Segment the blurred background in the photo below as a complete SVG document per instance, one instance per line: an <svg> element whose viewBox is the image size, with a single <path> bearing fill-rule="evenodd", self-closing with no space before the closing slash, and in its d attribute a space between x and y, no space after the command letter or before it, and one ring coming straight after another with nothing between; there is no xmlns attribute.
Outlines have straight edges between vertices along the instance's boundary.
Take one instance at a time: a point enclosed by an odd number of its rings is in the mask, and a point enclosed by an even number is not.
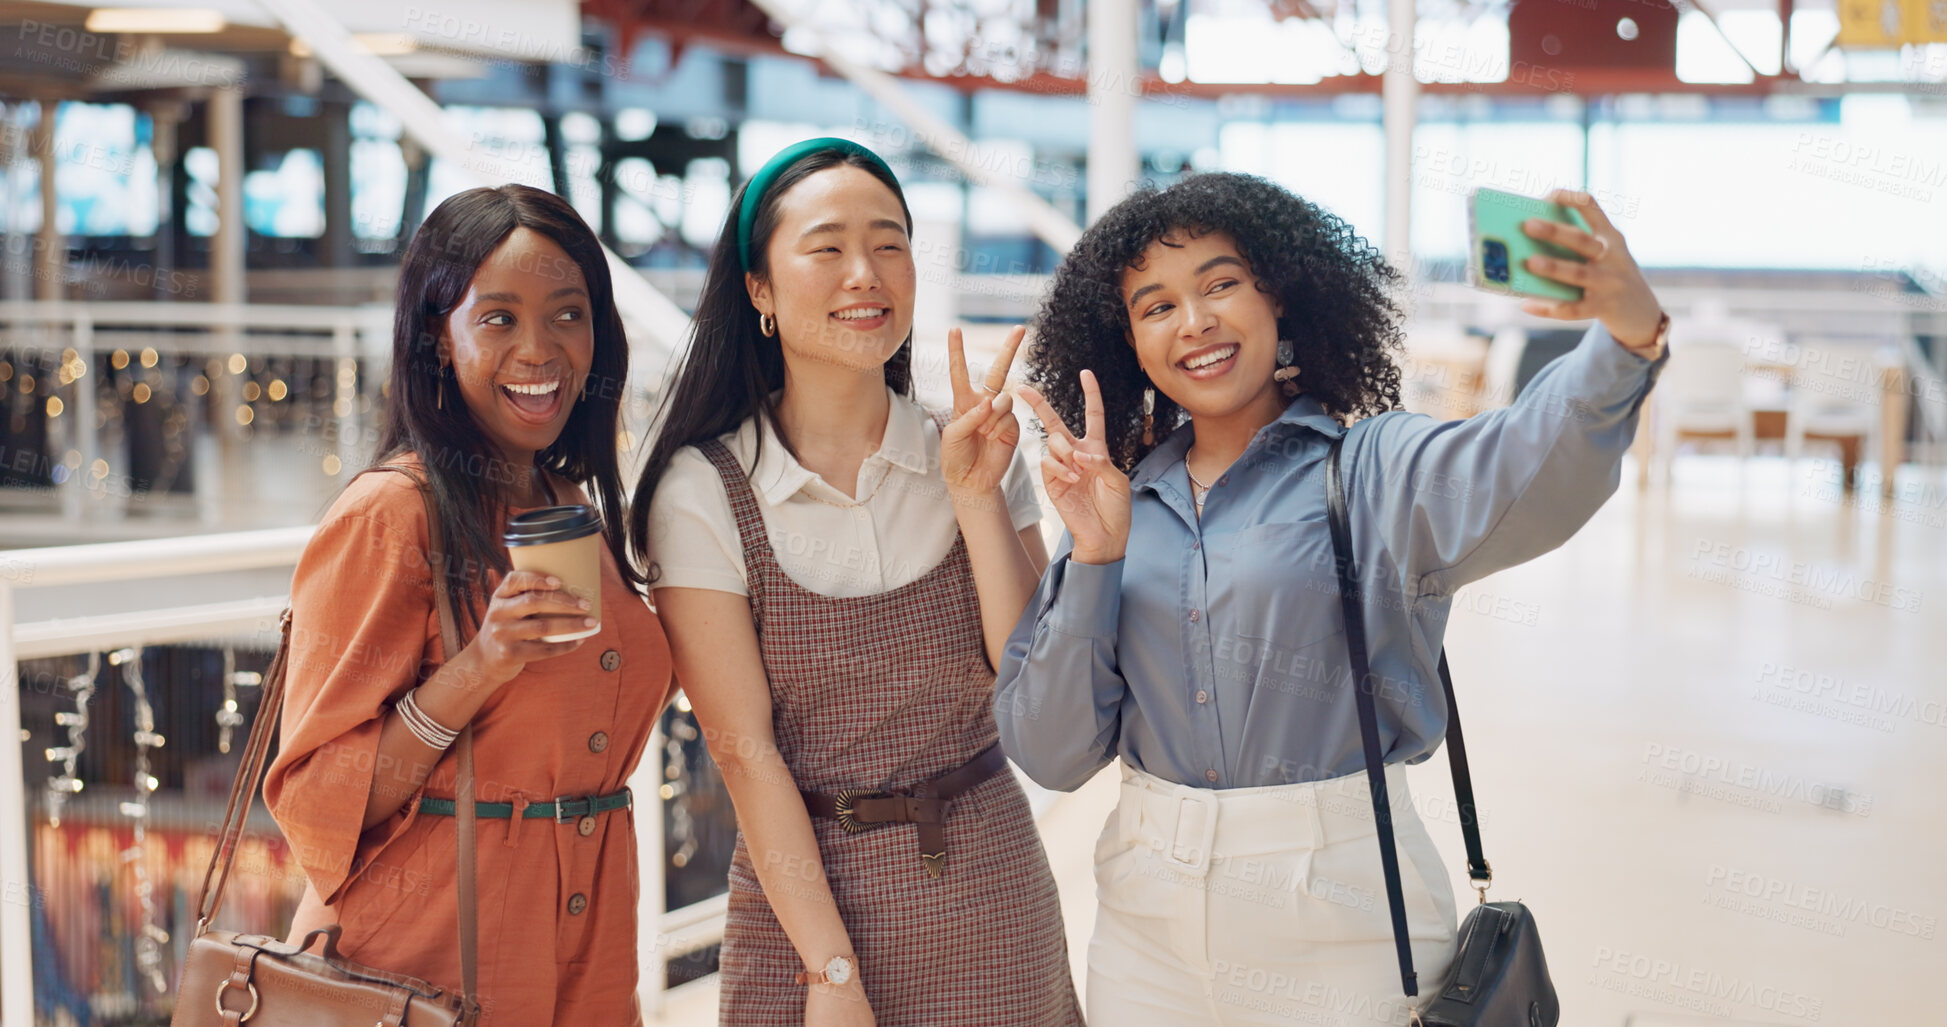
<svg viewBox="0 0 1947 1027"><path fill-rule="evenodd" d="M1923 0L473 0L215 0L196 7L0 1L0 668L0 732L20 733L0 754L0 1025L164 1024L211 838L252 717L295 559L331 497L371 458L387 367L398 256L428 210L460 189L517 180L566 195L609 247L633 351L623 446L635 466L733 190L779 147L808 135L846 135L883 153L909 192L921 284L914 361L922 399L947 403L944 333L960 325L980 361L1031 311L1078 230L1132 188L1210 169L1262 174L1342 216L1406 272L1406 406L1443 419L1504 407L1583 327L1536 320L1465 284L1470 191L1585 188L1608 210L1674 318L1673 349L1614 499L1563 549L1462 591L1448 630L1497 890L1536 909L1569 1025L1636 1026L1933 1023L1946 903L1947 819L1935 787L1947 764L1947 4ZM735 816L680 698L635 780L642 845L642 1000L654 1022L715 1022L714 962ZM1030 789L1060 885L1078 980L1093 916L1091 843L1115 797L1112 771L1068 796ZM260 807L225 914L226 926L282 934L302 887L302 873ZM1417 803L1456 873L1461 847L1443 760L1412 768Z"/></svg>

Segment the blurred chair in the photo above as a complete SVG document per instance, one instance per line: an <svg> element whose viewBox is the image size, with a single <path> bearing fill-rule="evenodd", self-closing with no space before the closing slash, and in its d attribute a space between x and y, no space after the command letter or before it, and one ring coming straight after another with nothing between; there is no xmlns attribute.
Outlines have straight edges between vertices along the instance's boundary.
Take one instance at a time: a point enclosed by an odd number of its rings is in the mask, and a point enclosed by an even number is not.
<svg viewBox="0 0 1947 1027"><path fill-rule="evenodd" d="M1862 347L1856 351L1823 349L1819 359L1803 359L1792 369L1785 434L1785 456L1794 462L1803 456L1806 440L1831 441L1840 447L1846 488L1853 487L1862 453L1872 452L1869 442L1879 429L1881 396L1872 353Z"/></svg>
<svg viewBox="0 0 1947 1027"><path fill-rule="evenodd" d="M1727 341L1690 339L1680 344L1672 343L1673 352L1656 389L1656 450L1663 466L1663 479L1668 483L1677 447L1682 440L1731 439L1740 458L1749 458L1755 451L1753 421L1745 390L1745 354L1742 348Z"/></svg>

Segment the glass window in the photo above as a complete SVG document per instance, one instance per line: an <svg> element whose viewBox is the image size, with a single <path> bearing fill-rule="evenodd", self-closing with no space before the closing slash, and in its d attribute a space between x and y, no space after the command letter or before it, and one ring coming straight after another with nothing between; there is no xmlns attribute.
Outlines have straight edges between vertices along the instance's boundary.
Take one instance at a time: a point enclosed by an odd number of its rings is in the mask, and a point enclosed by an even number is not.
<svg viewBox="0 0 1947 1027"><path fill-rule="evenodd" d="M1411 208L1413 254L1422 259L1464 259L1469 242L1468 198L1476 188L1490 188L1528 195L1543 195L1557 187L1580 188L1582 181L1582 135L1578 124L1557 122L1448 122L1419 123L1414 132Z"/></svg>
<svg viewBox="0 0 1947 1027"><path fill-rule="evenodd" d="M1219 130L1219 148L1224 169L1258 175L1276 182L1346 220L1362 236L1375 240L1383 237L1383 135L1378 124L1319 121L1294 122L1231 122Z"/></svg>
<svg viewBox="0 0 1947 1027"><path fill-rule="evenodd" d="M1591 132L1591 185L1639 210L1639 219L1623 225L1637 259L1646 265L1877 270L1892 266L1947 266L1947 232L1923 230L1923 224L1938 224L1947 185L1947 117L1915 117L1905 96L1862 95L1845 98L1839 122L1756 124L1630 122L1597 124Z"/></svg>

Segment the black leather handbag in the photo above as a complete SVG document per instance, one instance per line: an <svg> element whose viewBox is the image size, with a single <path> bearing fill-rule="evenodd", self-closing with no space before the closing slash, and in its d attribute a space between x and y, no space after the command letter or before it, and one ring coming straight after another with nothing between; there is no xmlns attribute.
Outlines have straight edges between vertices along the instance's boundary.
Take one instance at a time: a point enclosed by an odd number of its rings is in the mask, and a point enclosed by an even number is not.
<svg viewBox="0 0 1947 1027"><path fill-rule="evenodd" d="M1536 924L1530 910L1519 901L1487 902L1485 894L1493 876L1482 850L1473 791L1448 662L1443 648L1438 667L1448 707L1446 743L1466 851L1469 878L1481 899L1459 927L1457 953L1436 992L1413 1006L1410 1023L1427 1027L1556 1027L1560 1006L1548 972ZM1331 534L1339 578L1341 601L1356 691L1360 728L1404 993L1409 999L1419 995L1408 937L1390 803L1379 745L1374 679L1370 670L1359 583L1340 465L1344 434L1332 442L1326 468L1326 487Z"/></svg>

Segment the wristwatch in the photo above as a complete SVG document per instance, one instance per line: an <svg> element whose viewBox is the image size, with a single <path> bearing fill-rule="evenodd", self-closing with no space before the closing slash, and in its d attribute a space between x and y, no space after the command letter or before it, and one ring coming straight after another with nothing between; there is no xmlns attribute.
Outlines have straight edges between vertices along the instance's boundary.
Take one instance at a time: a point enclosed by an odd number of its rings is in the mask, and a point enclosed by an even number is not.
<svg viewBox="0 0 1947 1027"><path fill-rule="evenodd" d="M831 984L843 985L851 981L856 972L856 964L853 957L844 955L832 956L820 971L800 971L795 978L796 983L803 985Z"/></svg>

